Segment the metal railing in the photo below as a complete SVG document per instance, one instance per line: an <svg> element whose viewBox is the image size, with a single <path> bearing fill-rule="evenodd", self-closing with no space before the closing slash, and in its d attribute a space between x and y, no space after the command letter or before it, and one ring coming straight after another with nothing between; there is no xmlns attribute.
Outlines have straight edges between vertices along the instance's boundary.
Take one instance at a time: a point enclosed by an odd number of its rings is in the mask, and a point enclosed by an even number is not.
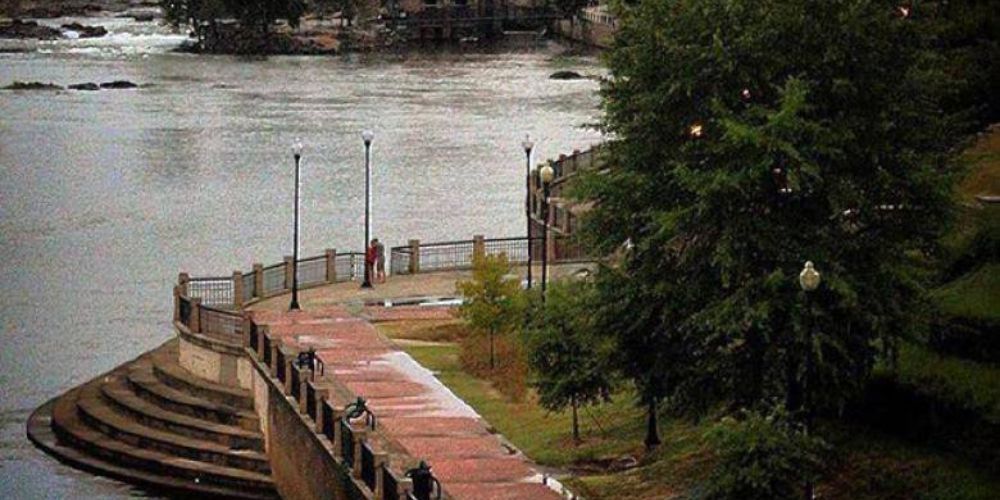
<svg viewBox="0 0 1000 500"><path fill-rule="evenodd" d="M410 274L414 267L421 273L426 272L471 269L477 241L469 240L439 243L419 244L415 255L412 246L398 246L390 249L392 275ZM505 254L512 265L520 265L528 263L529 239L525 237L482 239L481 251L486 255L496 255ZM571 262L590 261L594 260L578 245L567 237L553 236L549 263L553 264ZM543 250L541 237L531 237L530 242L530 249L532 257L536 263L540 263Z"/></svg>
<svg viewBox="0 0 1000 500"><path fill-rule="evenodd" d="M281 292L285 290L285 263L280 263L263 268L263 291L262 296L267 297Z"/></svg>
<svg viewBox="0 0 1000 500"><path fill-rule="evenodd" d="M335 258L336 282L354 281L363 276L364 270L364 254L355 252L349 252L347 253L338 253Z"/></svg>
<svg viewBox="0 0 1000 500"><path fill-rule="evenodd" d="M410 273L409 263L413 252L409 246L401 246L399 247L392 247L390 250L390 273L393 275L401 275Z"/></svg>
<svg viewBox="0 0 1000 500"><path fill-rule="evenodd" d="M218 309L208 306L202 305L200 312L200 333L218 337L231 342L241 343L243 331L243 319L241 314L230 311Z"/></svg>
<svg viewBox="0 0 1000 500"><path fill-rule="evenodd" d="M256 292L256 276L253 272L242 275L242 299L243 303L247 303L259 294Z"/></svg>
<svg viewBox="0 0 1000 500"><path fill-rule="evenodd" d="M420 246L419 259L419 268L421 272L432 271L466 269L471 268L473 253L473 240L459 241L427 244Z"/></svg>
<svg viewBox="0 0 1000 500"><path fill-rule="evenodd" d="M234 303L233 284L231 277L201 277L197 278L191 278L186 282L187 290L187 296L191 298L200 298L203 305L210 306L228 308L232 308Z"/></svg>
<svg viewBox="0 0 1000 500"><path fill-rule="evenodd" d="M296 267L296 271L298 279L298 287L304 287L325 283L327 279L327 263L325 255L299 260Z"/></svg>

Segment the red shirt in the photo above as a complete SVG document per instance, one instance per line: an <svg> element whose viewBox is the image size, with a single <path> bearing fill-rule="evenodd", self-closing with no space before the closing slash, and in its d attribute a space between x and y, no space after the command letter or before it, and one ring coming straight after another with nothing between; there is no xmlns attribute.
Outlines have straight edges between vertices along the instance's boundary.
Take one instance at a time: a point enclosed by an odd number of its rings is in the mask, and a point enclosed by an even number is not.
<svg viewBox="0 0 1000 500"><path fill-rule="evenodd" d="M369 246L366 250L365 259L366 264L375 264L377 257L377 249L373 246Z"/></svg>

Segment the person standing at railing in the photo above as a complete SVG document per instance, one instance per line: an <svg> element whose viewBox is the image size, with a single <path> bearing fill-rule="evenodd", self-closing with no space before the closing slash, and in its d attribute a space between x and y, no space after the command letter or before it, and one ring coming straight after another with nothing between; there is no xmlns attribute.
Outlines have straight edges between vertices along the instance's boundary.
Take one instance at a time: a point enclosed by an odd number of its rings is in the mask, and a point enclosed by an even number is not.
<svg viewBox="0 0 1000 500"><path fill-rule="evenodd" d="M383 244L377 237L373 241L376 251L376 270L375 281L379 283L384 283L386 279L385 266L385 249Z"/></svg>
<svg viewBox="0 0 1000 500"><path fill-rule="evenodd" d="M373 279L375 266L377 259L377 250L376 245L377 239L372 239L365 251L365 278L369 285L377 281L377 279Z"/></svg>

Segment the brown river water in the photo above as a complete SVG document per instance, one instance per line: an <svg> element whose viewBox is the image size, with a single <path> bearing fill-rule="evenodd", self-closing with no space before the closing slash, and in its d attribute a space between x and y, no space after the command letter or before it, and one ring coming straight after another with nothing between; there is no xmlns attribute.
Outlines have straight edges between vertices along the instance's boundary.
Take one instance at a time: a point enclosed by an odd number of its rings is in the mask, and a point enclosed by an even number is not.
<svg viewBox="0 0 1000 500"><path fill-rule="evenodd" d="M552 45L486 54L457 52L341 58L278 57L256 60L168 53L182 39L155 24L98 17L81 21L108 26L112 34L103 39L44 42L0 41L0 51L24 48L26 52L0 53L0 87L17 80L68 84L126 79L143 85L140 89L91 92L0 91L0 373L0 490L4 498L117 498L145 495L139 490L64 467L35 449L25 438L25 425L31 410L51 398L171 338L171 288L180 270L197 275L224 275L258 262L274 263L291 252L293 168L290 146L297 137L305 144L302 168L302 256L320 254L325 247L358 250L363 242L364 171L361 129L373 128L373 233L392 247L415 237L427 242L468 238L477 233L495 237L523 235L523 134L530 133L536 141L536 159L552 157L598 142L599 134L582 126L598 119L595 80L556 81L547 76L560 68L599 75L600 67L594 58L557 59Z"/></svg>

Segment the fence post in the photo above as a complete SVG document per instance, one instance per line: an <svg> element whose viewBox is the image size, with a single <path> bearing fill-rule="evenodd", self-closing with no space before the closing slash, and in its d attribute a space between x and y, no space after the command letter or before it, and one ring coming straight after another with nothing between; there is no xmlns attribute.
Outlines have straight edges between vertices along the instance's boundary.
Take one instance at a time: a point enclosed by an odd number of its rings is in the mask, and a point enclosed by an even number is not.
<svg viewBox="0 0 1000 500"><path fill-rule="evenodd" d="M236 309L241 309L243 305L243 276L241 271L237 270L234 271L232 276L233 298L233 304Z"/></svg>
<svg viewBox="0 0 1000 500"><path fill-rule="evenodd" d="M295 369L294 364L294 357L286 353L282 358L284 365L280 369L284 371L284 381L282 385L285 396L292 396L292 371Z"/></svg>
<svg viewBox="0 0 1000 500"><path fill-rule="evenodd" d="M242 317L243 345L244 349L251 347L252 323L249 311L243 311Z"/></svg>
<svg viewBox="0 0 1000 500"><path fill-rule="evenodd" d="M342 459L343 448L342 444L343 436L341 425L341 421L344 414L342 410L337 408L332 403L330 405L332 409L331 416L333 420L332 424L334 432L333 446L336 456Z"/></svg>
<svg viewBox="0 0 1000 500"><path fill-rule="evenodd" d="M321 433L322 435L325 423L324 416L323 405L329 397L329 393L328 389L314 386L315 400L315 415L311 415L314 419L316 432Z"/></svg>
<svg viewBox="0 0 1000 500"><path fill-rule="evenodd" d="M375 453L373 462L375 469L375 486L374 491L376 500L384 497L383 493L384 487L384 470L385 472L384 464L388 464L388 455L384 453Z"/></svg>
<svg viewBox="0 0 1000 500"><path fill-rule="evenodd" d="M289 290L292 288L293 276L292 274L295 266L292 265L293 257L291 256L284 256L285 272L285 277L284 290Z"/></svg>
<svg viewBox="0 0 1000 500"><path fill-rule="evenodd" d="M473 235L473 261L485 257L485 240L483 235Z"/></svg>
<svg viewBox="0 0 1000 500"><path fill-rule="evenodd" d="M308 383L311 378L312 370L307 368L299 369L299 397L298 404L300 413L311 416L308 412Z"/></svg>
<svg viewBox="0 0 1000 500"><path fill-rule="evenodd" d="M406 493L412 490L412 479L405 477L398 480L397 487L397 492L398 498L406 498Z"/></svg>
<svg viewBox="0 0 1000 500"><path fill-rule="evenodd" d="M270 366L271 375L276 378L278 377L278 369L284 369L283 367L279 367L278 359L278 355L279 347L280 343L276 339L272 338L270 344L270 351L271 349L270 357L271 361Z"/></svg>
<svg viewBox="0 0 1000 500"><path fill-rule="evenodd" d="M352 433L354 437L354 445L353 450L354 452L352 472L352 476L360 479L362 474L362 448L367 439L367 429L363 428L360 430L352 429Z"/></svg>
<svg viewBox="0 0 1000 500"><path fill-rule="evenodd" d="M190 280L188 273L184 272L180 272L178 279L178 283L181 288L181 294L188 297L188 283Z"/></svg>
<svg viewBox="0 0 1000 500"><path fill-rule="evenodd" d="M326 249L325 253L326 257L326 283L336 283L336 249Z"/></svg>
<svg viewBox="0 0 1000 500"><path fill-rule="evenodd" d="M410 252L408 268L410 274L416 274L420 272L420 243L419 239L409 239Z"/></svg>
<svg viewBox="0 0 1000 500"><path fill-rule="evenodd" d="M173 289L174 301L174 322L180 321L180 294L181 289L180 285L175 285Z"/></svg>
<svg viewBox="0 0 1000 500"><path fill-rule="evenodd" d="M192 333L201 333L201 298L191 298L191 316L189 328Z"/></svg>
<svg viewBox="0 0 1000 500"><path fill-rule="evenodd" d="M259 360L263 361L265 358L264 350L265 346L264 338L269 335L269 326L265 325L258 325L258 335L257 356Z"/></svg>
<svg viewBox="0 0 1000 500"><path fill-rule="evenodd" d="M258 263L253 263L254 283L254 292L253 296L256 298L263 298L264 294L263 264Z"/></svg>

